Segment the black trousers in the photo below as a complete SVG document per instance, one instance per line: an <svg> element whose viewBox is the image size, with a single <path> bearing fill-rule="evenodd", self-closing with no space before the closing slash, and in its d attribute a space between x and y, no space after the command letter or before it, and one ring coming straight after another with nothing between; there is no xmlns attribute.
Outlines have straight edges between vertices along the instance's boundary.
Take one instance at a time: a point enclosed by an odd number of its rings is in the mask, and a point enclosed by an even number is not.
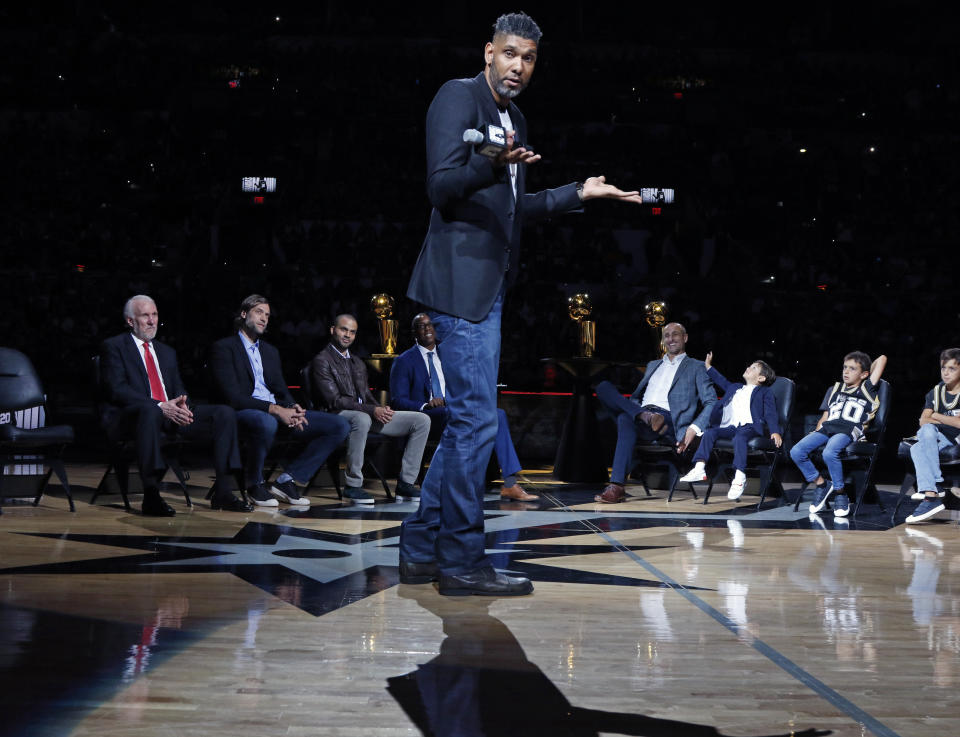
<svg viewBox="0 0 960 737"><path fill-rule="evenodd" d="M212 442L213 462L218 484L218 491L225 492L231 489L231 472L242 467L238 444L236 414L233 409L225 405L199 405L191 408L195 419L190 425L180 426L165 418L158 406L129 407L123 410L115 424L108 434L114 441L135 440L138 466L145 491L155 491L166 468L161 449L164 440L177 437L200 442Z"/></svg>

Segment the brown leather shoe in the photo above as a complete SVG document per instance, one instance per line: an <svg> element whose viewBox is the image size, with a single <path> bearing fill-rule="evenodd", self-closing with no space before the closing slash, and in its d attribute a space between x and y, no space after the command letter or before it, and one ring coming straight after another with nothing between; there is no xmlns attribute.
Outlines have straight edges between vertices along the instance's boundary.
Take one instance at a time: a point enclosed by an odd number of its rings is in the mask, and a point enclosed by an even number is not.
<svg viewBox="0 0 960 737"><path fill-rule="evenodd" d="M665 423L665 418L663 415L653 412L647 411L643 411L638 415L637 420L647 424L655 433L660 433L664 427Z"/></svg>
<svg viewBox="0 0 960 737"><path fill-rule="evenodd" d="M624 502L626 498L625 491L623 485L614 483L609 483L601 494L594 497L596 502L613 504Z"/></svg>
<svg viewBox="0 0 960 737"><path fill-rule="evenodd" d="M526 492L519 484L515 484L510 487L505 487L501 489L501 498L522 501L528 501L540 499L538 495Z"/></svg>

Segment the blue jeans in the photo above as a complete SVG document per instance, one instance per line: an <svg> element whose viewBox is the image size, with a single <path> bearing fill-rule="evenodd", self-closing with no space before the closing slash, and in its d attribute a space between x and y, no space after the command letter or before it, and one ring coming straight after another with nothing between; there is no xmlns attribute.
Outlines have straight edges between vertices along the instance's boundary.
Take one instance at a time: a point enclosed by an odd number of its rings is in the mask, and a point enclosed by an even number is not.
<svg viewBox="0 0 960 737"><path fill-rule="evenodd" d="M507 420L507 413L501 409L497 409L497 438L494 442L493 448L497 455L497 461L500 465L500 470L505 480L509 476L516 476L520 471L521 467L517 452L513 445L513 440L510 436L510 424ZM446 411L441 414L432 414L428 412L432 425L439 425L439 430L435 431L442 434L450 414ZM440 408L446 410L446 407Z"/></svg>
<svg viewBox="0 0 960 737"><path fill-rule="evenodd" d="M626 398L607 380L597 385L595 391L602 410L617 423L617 440L610 478L611 483L623 484L631 468L634 447L638 439L652 441L660 437L671 439L675 437L672 419L669 411L655 406L643 407L635 400ZM656 433L646 424L636 424L636 418L644 409L664 415L666 421L661 433Z"/></svg>
<svg viewBox="0 0 960 737"><path fill-rule="evenodd" d="M955 444L938 430L936 424L928 423L921 426L917 434L918 442L911 447L910 452L914 464L918 491L936 491L936 484L943 481L939 460L939 451Z"/></svg>
<svg viewBox="0 0 960 737"><path fill-rule="evenodd" d="M304 441L306 445L296 458L285 466L285 471L301 484L306 484L323 464L332 451L343 442L350 430L350 424L338 415L316 411L306 411L308 425L301 431L291 430L285 427L281 428L277 419L265 411L253 409L237 410L237 423L245 453L244 463L245 485L249 488L263 482L263 467L265 458L274 441L276 434L280 430Z"/></svg>
<svg viewBox="0 0 960 737"><path fill-rule="evenodd" d="M822 455L823 460L826 465L834 491L841 492L844 484L844 477L842 463L839 457L842 452L852 441L852 437L847 434L836 434L828 436L818 431L810 433L794 445L790 452L790 456L801 472L804 478L808 483L816 480L819 474L816 468L809 458L810 452L825 445Z"/></svg>
<svg viewBox="0 0 960 737"><path fill-rule="evenodd" d="M489 566L485 553L483 499L485 491L485 472L497 433L496 389L500 349L500 327L503 297L502 291L484 320L473 322L444 313L429 312L439 343L438 349L444 370L449 418L422 485L419 508L403 522L400 537L400 557L411 562L437 562L443 575L458 575Z"/></svg>

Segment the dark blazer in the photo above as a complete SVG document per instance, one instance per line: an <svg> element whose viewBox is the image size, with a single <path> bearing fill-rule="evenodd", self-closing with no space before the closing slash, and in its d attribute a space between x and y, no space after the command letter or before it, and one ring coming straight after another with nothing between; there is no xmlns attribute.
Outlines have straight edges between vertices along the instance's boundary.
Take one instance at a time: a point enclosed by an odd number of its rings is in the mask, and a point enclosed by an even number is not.
<svg viewBox="0 0 960 737"><path fill-rule="evenodd" d="M717 400L716 392L708 377L703 361L686 356L678 368L668 394L671 415L675 429L677 443L682 440L688 427L693 423L701 430L705 430L709 425L712 409ZM647 384L664 359L658 359L648 363L644 376L632 395L632 399L640 403Z"/></svg>
<svg viewBox="0 0 960 737"><path fill-rule="evenodd" d="M753 428L758 435L763 436L775 433L780 434L779 416L773 391L769 387L762 385L758 385L751 394L750 407ZM706 373L712 382L724 392L723 399L714 405L710 420L711 426L719 426L722 420L723 408L727 406L732 402L734 395L744 384L740 382L730 382L712 366ZM764 433L764 423L768 429Z"/></svg>
<svg viewBox="0 0 960 737"><path fill-rule="evenodd" d="M500 123L498 109L483 73L474 78L450 80L441 87L428 109L426 124L427 169L427 192L432 208L429 227L406 294L412 299L439 311L474 321L482 320L491 308L508 274L514 279L518 267L521 230L524 223L550 215L579 208L581 204L574 183L533 194L525 194L526 167L517 166L517 196L515 200L507 167L495 167L490 160L462 141L463 131ZM516 105L511 103L508 110L519 141L528 143L526 120Z"/></svg>
<svg viewBox="0 0 960 737"><path fill-rule="evenodd" d="M256 409L269 412L270 402L252 397L254 382L253 372L245 346L238 333L215 342L211 349L209 366L213 380L213 387L220 401L238 410L245 409ZM264 382L269 390L275 395L276 403L282 406L292 406L295 402L288 389L282 374L282 368L278 350L270 344L260 339L259 348L264 376Z"/></svg>
<svg viewBox="0 0 960 737"><path fill-rule="evenodd" d="M374 426L379 425L374 418L374 409L379 406L369 388L367 369L362 359L352 354L348 361L329 343L311 362L310 373L315 402L328 411L337 412L345 410L365 411L374 421ZM356 391L361 392L362 403L358 401Z"/></svg>
<svg viewBox="0 0 960 737"><path fill-rule="evenodd" d="M390 396L391 406L397 410L420 411L422 406L429 401L431 393L429 376L426 365L418 346L415 345L395 358L390 373ZM421 410L433 418L443 419L448 415L447 407L435 407Z"/></svg>
<svg viewBox="0 0 960 737"><path fill-rule="evenodd" d="M100 360L101 387L103 403L101 407L101 423L106 428L111 428L125 408L141 405L151 405L156 406L157 402L152 397L145 367L138 348L131 333L125 333L105 340L101 345ZM168 399L187 394L179 373L175 349L155 340L149 343L163 380Z"/></svg>

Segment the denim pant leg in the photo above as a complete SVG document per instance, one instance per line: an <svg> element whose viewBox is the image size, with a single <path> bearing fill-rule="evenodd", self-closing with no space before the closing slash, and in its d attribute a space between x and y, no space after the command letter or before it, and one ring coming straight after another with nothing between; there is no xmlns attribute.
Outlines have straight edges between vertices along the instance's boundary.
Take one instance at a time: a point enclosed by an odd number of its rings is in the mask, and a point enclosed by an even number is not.
<svg viewBox="0 0 960 737"><path fill-rule="evenodd" d="M815 431L810 433L795 444L790 452L791 458L794 462L807 482L813 482L818 478L819 473L809 457L811 452L824 445L828 442L829 437L822 433Z"/></svg>
<svg viewBox="0 0 960 737"><path fill-rule="evenodd" d="M244 449L244 481L247 488L251 487L263 482L263 469L265 458L273 444L278 428L278 422L275 417L266 412L256 409L242 409L237 411L237 421L241 442Z"/></svg>
<svg viewBox="0 0 960 737"><path fill-rule="evenodd" d="M483 500L485 489L485 470L492 451L497 430L496 391L500 343L501 294L483 321L473 322L443 313L430 313L437 335L447 390L447 404L450 416L422 486L419 509L403 522L400 539L400 556L414 562L437 561L443 575L458 575L490 565L485 555Z"/></svg>
<svg viewBox="0 0 960 737"><path fill-rule="evenodd" d="M852 442L852 437L847 434L835 434L829 438L823 451L822 456L827 468L833 488L838 493L843 490L844 482L844 477L842 463L840 459L841 452Z"/></svg>
<svg viewBox="0 0 960 737"><path fill-rule="evenodd" d="M917 434L918 442L910 448L910 452L915 468L918 491L934 491L937 483L943 481L939 460L939 451L953 444L945 435L938 430L935 424L929 423L921 426Z"/></svg>
<svg viewBox="0 0 960 737"><path fill-rule="evenodd" d="M513 444L506 414L503 409L497 409L498 424L495 445L495 451L503 478L516 475L522 468Z"/></svg>
<svg viewBox="0 0 960 737"><path fill-rule="evenodd" d="M347 419L339 415L320 411L306 411L307 426L303 429L291 431L293 438L304 440L307 444L295 458L285 465L285 471L302 485L307 484L327 459L331 452L339 446L350 432L351 427Z"/></svg>

